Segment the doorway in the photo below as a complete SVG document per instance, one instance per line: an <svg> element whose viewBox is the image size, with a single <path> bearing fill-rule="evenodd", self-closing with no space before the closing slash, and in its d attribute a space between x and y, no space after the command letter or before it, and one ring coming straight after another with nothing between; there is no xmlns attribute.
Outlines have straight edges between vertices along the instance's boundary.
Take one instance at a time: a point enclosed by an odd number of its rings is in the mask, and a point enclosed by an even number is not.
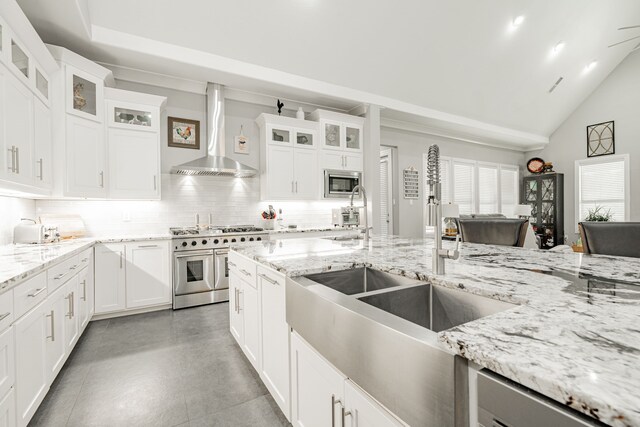
<svg viewBox="0 0 640 427"><path fill-rule="evenodd" d="M394 225L393 204L393 179L394 175L393 170L393 150L390 148L383 148L380 152L380 234L385 235L393 235Z"/></svg>

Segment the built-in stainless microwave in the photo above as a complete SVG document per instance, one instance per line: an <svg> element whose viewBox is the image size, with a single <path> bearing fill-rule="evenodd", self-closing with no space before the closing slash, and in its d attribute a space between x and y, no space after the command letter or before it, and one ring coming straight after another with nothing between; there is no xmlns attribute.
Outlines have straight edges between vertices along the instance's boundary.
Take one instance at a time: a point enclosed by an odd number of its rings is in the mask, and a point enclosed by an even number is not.
<svg viewBox="0 0 640 427"><path fill-rule="evenodd" d="M356 186L360 184L362 175L361 172L336 170L324 170L324 198L342 198L349 197ZM356 191L356 196L359 196L359 191Z"/></svg>

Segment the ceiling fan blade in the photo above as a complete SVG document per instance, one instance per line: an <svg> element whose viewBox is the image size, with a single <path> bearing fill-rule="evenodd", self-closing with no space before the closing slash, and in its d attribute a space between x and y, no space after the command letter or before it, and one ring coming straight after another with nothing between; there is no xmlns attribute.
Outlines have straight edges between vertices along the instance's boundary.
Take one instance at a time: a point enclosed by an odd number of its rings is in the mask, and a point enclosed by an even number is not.
<svg viewBox="0 0 640 427"><path fill-rule="evenodd" d="M610 48L632 40L640 38L640 34L639 36L637 36L621 41L608 46Z"/></svg>
<svg viewBox="0 0 640 427"><path fill-rule="evenodd" d="M619 30L624 30L629 29L640 28L640 25L633 25L635 26L631 26L621 27L617 29Z"/></svg>

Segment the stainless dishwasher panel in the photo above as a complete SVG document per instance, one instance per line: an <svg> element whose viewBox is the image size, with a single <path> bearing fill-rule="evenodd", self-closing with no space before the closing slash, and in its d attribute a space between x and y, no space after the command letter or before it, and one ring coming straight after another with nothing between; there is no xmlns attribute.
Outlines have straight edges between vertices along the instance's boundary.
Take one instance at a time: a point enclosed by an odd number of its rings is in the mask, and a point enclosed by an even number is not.
<svg viewBox="0 0 640 427"><path fill-rule="evenodd" d="M501 378L487 370L483 370L478 373L477 380L478 404L478 419L480 427L538 427L542 426L565 427L603 426L603 424L595 420L591 420L573 410L510 381Z"/></svg>

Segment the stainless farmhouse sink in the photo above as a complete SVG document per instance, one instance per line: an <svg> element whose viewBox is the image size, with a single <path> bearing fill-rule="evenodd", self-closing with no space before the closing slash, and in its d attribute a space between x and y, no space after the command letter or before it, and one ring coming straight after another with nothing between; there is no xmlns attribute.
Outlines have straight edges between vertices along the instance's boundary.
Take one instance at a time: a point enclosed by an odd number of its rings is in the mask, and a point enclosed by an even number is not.
<svg viewBox="0 0 640 427"><path fill-rule="evenodd" d="M335 271L286 279L286 312L288 324L339 370L411 426L468 427L468 368L466 360L447 351L438 341L438 332L511 308L511 304L435 285L366 268Z"/></svg>
<svg viewBox="0 0 640 427"><path fill-rule="evenodd" d="M357 298L361 301L435 332L439 332L513 307L511 304L492 299L442 287L426 284Z"/></svg>
<svg viewBox="0 0 640 427"><path fill-rule="evenodd" d="M347 295L351 295L414 283L416 281L401 276L393 275L375 270L365 267L352 269L314 274L305 276L309 280L323 285Z"/></svg>

